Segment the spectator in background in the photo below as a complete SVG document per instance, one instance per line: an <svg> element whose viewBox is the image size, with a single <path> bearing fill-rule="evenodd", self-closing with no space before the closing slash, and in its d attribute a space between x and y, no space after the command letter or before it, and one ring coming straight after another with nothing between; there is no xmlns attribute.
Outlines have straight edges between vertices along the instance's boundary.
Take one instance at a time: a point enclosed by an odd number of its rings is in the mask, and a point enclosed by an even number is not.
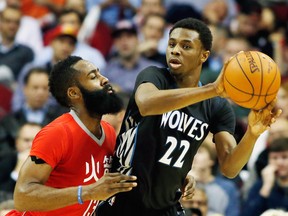
<svg viewBox="0 0 288 216"><path fill-rule="evenodd" d="M99 5L100 9L101 9L100 20L102 21L111 28L113 28L119 20L126 19L131 20L133 17L136 11L136 9L130 0L88 0L87 3L88 13L95 5ZM93 4L90 3L93 1Z"/></svg>
<svg viewBox="0 0 288 216"><path fill-rule="evenodd" d="M139 50L142 56L143 56L150 60L158 62L163 65L167 67L166 56L163 54L159 52L158 47L159 42L163 37L166 24L165 18L162 15L158 14L148 14L145 18L141 27L140 37Z"/></svg>
<svg viewBox="0 0 288 216"><path fill-rule="evenodd" d="M23 13L25 15L33 17L37 19L41 27L42 31L45 31L54 21L56 17L62 9L65 3L65 0L21 0L21 10Z"/></svg>
<svg viewBox="0 0 288 216"><path fill-rule="evenodd" d="M252 185L260 178L261 178L261 170L267 165L268 161L268 146L277 139L281 137L287 137L288 139L288 120L285 118L281 117L271 127L270 130L262 134L257 141L249 160L247 164L247 171L245 170L240 171L244 173L248 171L245 175L243 179L244 184L243 187L242 191L243 195L243 199L247 199L248 193Z"/></svg>
<svg viewBox="0 0 288 216"><path fill-rule="evenodd" d="M215 19L215 15L219 21L221 20L221 22L217 23L223 26L228 26L232 18L233 18L237 15L238 9L239 6L235 0L224 0L226 1L218 0L203 0L199 1L183 0L176 0L178 1L170 0L165 0L166 7L169 9L174 7L176 5L185 5L193 7L195 11L200 14L204 17L206 16L207 10L214 14L214 21ZM225 11L226 6L228 8L227 11L227 15L226 13L225 19L223 19L223 15L221 16L219 15L223 14L223 10ZM218 7L222 7L219 10ZM222 16L222 19L218 19L221 18Z"/></svg>
<svg viewBox="0 0 288 216"><path fill-rule="evenodd" d="M11 112L11 107L13 92L15 88L17 83L15 82L13 73L11 70L11 69L4 65L1 65L0 68L0 93L1 91L0 98L0 119L6 115Z"/></svg>
<svg viewBox="0 0 288 216"><path fill-rule="evenodd" d="M106 61L104 57L101 53L100 51L81 41L77 40L77 42L74 50L71 55L81 56L83 58L98 66L100 70L101 71L106 65ZM56 25L66 26L65 25L73 27L78 34L78 32L81 27L81 26L83 19L82 15L77 11L73 9L65 9L65 7L59 15L58 18ZM48 46L43 50L42 55L51 58L53 54L53 51L52 46ZM45 43L49 44L51 39L54 37L51 38L51 34L53 35L54 33L54 29L50 30L44 35L44 39Z"/></svg>
<svg viewBox="0 0 288 216"><path fill-rule="evenodd" d="M255 164L256 172L258 177L261 177L261 170L267 165L268 161L267 152L268 154L268 148L271 143L276 139L280 138L281 137L288 137L288 120L285 118L281 118L283 117L279 118L279 123L277 120L277 124L273 125L273 126L267 135L266 138L265 142L262 143L262 150L258 155L257 160L256 158Z"/></svg>
<svg viewBox="0 0 288 216"><path fill-rule="evenodd" d="M286 28L285 36L285 40L282 41L283 45L281 55L282 53L283 58L282 60L282 64L283 64L281 68L282 70L281 74L282 73L284 77L288 78L288 25Z"/></svg>
<svg viewBox="0 0 288 216"><path fill-rule="evenodd" d="M283 110L282 115L282 117L287 119L288 121L288 108L287 110L288 104L288 80L286 79L287 80L282 79L280 88L277 94L277 98L278 98L276 106Z"/></svg>
<svg viewBox="0 0 288 216"><path fill-rule="evenodd" d="M288 183L288 137L281 137L274 140L269 146L267 150L268 156L268 163L265 167L261 172L261 178L252 186L250 190L247 198L244 203L244 206L242 214L246 216L252 216L259 215L265 211L269 209L279 209L288 210L288 197L287 193Z"/></svg>
<svg viewBox="0 0 288 216"><path fill-rule="evenodd" d="M9 148L14 149L16 135L18 130L20 126L28 122L35 122L43 126L49 123L65 111L62 107L58 106L51 106L47 104L49 95L48 79L49 75L47 70L42 68L31 68L27 74L24 79L24 86L22 90L24 95L24 102L18 111L10 113L3 118L0 123L0 148L4 148L5 146Z"/></svg>
<svg viewBox="0 0 288 216"><path fill-rule="evenodd" d="M82 22L85 17L87 13L86 6L86 0L67 0L65 1L64 10L74 10L78 12L81 16L82 18L81 20ZM63 11L62 12L63 14Z"/></svg>
<svg viewBox="0 0 288 216"><path fill-rule="evenodd" d="M25 161L29 155L30 150L32 145L32 142L37 133L41 130L42 126L40 124L36 123L27 122L21 126L17 132L15 143L15 151L14 151L3 156L0 161L1 176L0 187L0 191L4 191L7 193L13 194L15 185L18 178L19 173L20 169ZM15 160L17 164L13 167L8 165L9 163L13 164ZM11 158L11 156L14 157L15 158Z"/></svg>
<svg viewBox="0 0 288 216"><path fill-rule="evenodd" d="M240 192L232 180L229 180L224 178L218 174L213 174L213 169L216 163L216 154L215 149L212 149L208 143L204 142L199 148L194 158L191 173L194 177L196 181L196 184L204 188L207 194L208 200L208 211L214 213L230 216L240 216Z"/></svg>
<svg viewBox="0 0 288 216"><path fill-rule="evenodd" d="M199 212L200 210L200 216L211 216L211 214L208 214L208 199L207 194L204 188L197 186L197 183L196 186L193 197L192 198L190 201L185 201L181 200L181 203L185 211L185 216L194 216L193 212L198 211L196 210L197 208Z"/></svg>
<svg viewBox="0 0 288 216"><path fill-rule="evenodd" d="M50 31L46 38L48 44L52 49L53 51L51 56L49 53L42 53L42 55L38 56L32 64L37 65L45 67L50 71L55 63L66 58L74 52L76 47L77 41L77 32L78 30L74 25L68 24L61 25L59 24Z"/></svg>
<svg viewBox="0 0 288 216"><path fill-rule="evenodd" d="M155 66L162 66L160 63L150 60L140 55L139 50L139 43L137 31L136 26L130 21L126 20L122 20L117 23L112 35L114 39L115 56L110 59L107 63L107 67L103 70L103 74L109 79L110 83L120 87L121 90L128 93L131 93L134 87L135 82L136 78L140 71L148 66L154 65Z"/></svg>
<svg viewBox="0 0 288 216"><path fill-rule="evenodd" d="M158 14L164 16L165 16L166 10L164 3L164 0L142 0L137 12L133 18L133 21L136 25L138 29L139 30L145 22L145 19L151 14Z"/></svg>
<svg viewBox="0 0 288 216"><path fill-rule="evenodd" d="M14 79L17 79L20 72L24 66L33 61L34 57L33 50L25 45L20 44L15 41L16 35L19 29L20 24L21 20L21 11L15 7L7 6L4 10L0 12L0 23L1 21L0 30L0 37L1 35L0 44L0 65L4 65L8 67L13 73Z"/></svg>
<svg viewBox="0 0 288 216"><path fill-rule="evenodd" d="M34 61L22 70L18 80L18 86L13 95L12 102L12 110L15 111L19 110L24 102L24 96L22 91L23 85L23 80L26 75L30 69L36 67L40 67L45 68L49 73L55 63L56 64L59 61L64 59L71 55L74 51L76 46L77 40L77 29L70 25L59 25L54 28L50 34L50 42L49 46L51 46L52 50L52 55L44 52L43 55L39 55ZM57 103L53 97L51 96L48 103L51 105L57 105Z"/></svg>
<svg viewBox="0 0 288 216"><path fill-rule="evenodd" d="M206 23L214 25L218 25L220 26L224 21L228 15L228 2L225 0L214 0L207 2L207 3L204 7L202 13L203 19Z"/></svg>
<svg viewBox="0 0 288 216"><path fill-rule="evenodd" d="M110 50L112 46L113 40L111 36L111 33L117 22L124 19L132 20L136 10L130 0L86 0L87 10L87 14L83 23L83 25L80 31L79 40L86 42L100 51L106 58L109 56Z"/></svg>
<svg viewBox="0 0 288 216"><path fill-rule="evenodd" d="M22 15L20 24L19 29L16 35L16 42L23 44L31 48L36 56L41 53L41 51L43 48L43 44L42 31L39 23L38 20L33 17L25 15ZM21 3L24 1L18 0L8 0L4 1L7 7L8 6L15 7L19 9L21 8Z"/></svg>
<svg viewBox="0 0 288 216"><path fill-rule="evenodd" d="M249 1L240 5L239 13L231 22L229 27L229 31L232 36L236 36L245 37L249 42L253 48L266 54L273 57L273 47L269 37L271 32L267 29L263 28L262 23L262 13L263 9L258 1L252 0L254 1Z"/></svg>

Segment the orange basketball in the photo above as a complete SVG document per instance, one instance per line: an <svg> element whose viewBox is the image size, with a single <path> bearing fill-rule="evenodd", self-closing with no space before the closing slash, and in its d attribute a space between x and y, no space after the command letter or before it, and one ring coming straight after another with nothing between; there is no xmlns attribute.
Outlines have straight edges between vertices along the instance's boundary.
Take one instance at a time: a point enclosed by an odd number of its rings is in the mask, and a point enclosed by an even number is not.
<svg viewBox="0 0 288 216"><path fill-rule="evenodd" d="M281 83L281 75L278 67L274 61L267 55L263 53L256 51L241 51L235 55L230 59L224 72L224 86L227 93L231 100L240 106L256 110L259 110L263 108L273 100L276 96Z"/></svg>

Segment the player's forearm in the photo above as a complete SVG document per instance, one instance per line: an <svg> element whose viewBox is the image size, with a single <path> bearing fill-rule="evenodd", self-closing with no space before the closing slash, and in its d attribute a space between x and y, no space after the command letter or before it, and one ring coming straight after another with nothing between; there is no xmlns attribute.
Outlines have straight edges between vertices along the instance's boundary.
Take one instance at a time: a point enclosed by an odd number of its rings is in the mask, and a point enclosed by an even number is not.
<svg viewBox="0 0 288 216"><path fill-rule="evenodd" d="M58 189L50 187L36 183L30 183L28 187L16 188L14 195L15 208L20 211L48 211L53 210L64 207L70 205L78 203L77 196L78 187L73 187Z"/></svg>
<svg viewBox="0 0 288 216"><path fill-rule="evenodd" d="M254 147L254 145L258 137L252 134L249 129L248 129L244 135L239 143L233 148L229 154L228 152L225 160L224 160L222 165L221 170L223 174L224 175L229 178L233 178L236 177L248 161L250 157Z"/></svg>
<svg viewBox="0 0 288 216"><path fill-rule="evenodd" d="M150 92L142 93L146 91L145 90L137 96L136 94L136 101L142 116L155 115L163 114L172 110L180 109L184 107L188 106L213 97L217 96L215 89L211 84L206 86L193 88L185 88L166 90L161 90Z"/></svg>

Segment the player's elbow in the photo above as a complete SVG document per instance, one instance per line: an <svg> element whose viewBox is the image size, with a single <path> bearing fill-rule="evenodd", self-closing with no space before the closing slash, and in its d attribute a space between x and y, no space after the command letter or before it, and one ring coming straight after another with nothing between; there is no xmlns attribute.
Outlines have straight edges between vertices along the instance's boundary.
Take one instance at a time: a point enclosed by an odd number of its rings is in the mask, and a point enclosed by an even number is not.
<svg viewBox="0 0 288 216"><path fill-rule="evenodd" d="M16 210L23 212L28 210L27 207L27 202L25 201L26 191L20 188L21 187L16 187L14 191L13 197L14 201L14 206Z"/></svg>
<svg viewBox="0 0 288 216"><path fill-rule="evenodd" d="M149 108L144 106L141 106L141 109L139 106L139 111L142 117L143 116L147 116L151 113L149 113Z"/></svg>
<svg viewBox="0 0 288 216"><path fill-rule="evenodd" d="M151 106L143 99L140 99L136 100L136 102L138 107L139 113L140 111L141 116L146 116L151 115Z"/></svg>
<svg viewBox="0 0 288 216"><path fill-rule="evenodd" d="M237 170L233 169L232 169L229 167L227 167L227 168L223 166L222 168L221 166L221 171L222 175L230 179L231 179L235 178L238 174Z"/></svg>
<svg viewBox="0 0 288 216"><path fill-rule="evenodd" d="M24 199L19 198L21 197L20 193L19 195L18 192L14 192L14 206L17 211L23 212L27 210L25 204Z"/></svg>

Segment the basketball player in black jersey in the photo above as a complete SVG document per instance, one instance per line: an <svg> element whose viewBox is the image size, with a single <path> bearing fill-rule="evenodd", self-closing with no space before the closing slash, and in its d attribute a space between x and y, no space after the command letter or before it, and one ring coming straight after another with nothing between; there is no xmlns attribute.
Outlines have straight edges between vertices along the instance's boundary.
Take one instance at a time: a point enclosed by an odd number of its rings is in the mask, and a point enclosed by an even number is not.
<svg viewBox="0 0 288 216"><path fill-rule="evenodd" d="M202 65L209 56L212 43L212 36L208 27L201 21L191 18L187 18L176 23L170 31L166 57L169 68L159 68L152 66L145 69L140 73L136 81L135 89L128 106L117 142L113 167L114 171L137 176L138 180L138 186L128 193L121 193L100 204L96 212L96 216L171 216L180 215L177 211L177 204L180 197L179 192L183 187L187 173L191 168L191 164L198 148L209 132L212 132L222 173L229 178L235 177L247 162L257 139L277 118L281 114L281 110L274 110L275 100L261 111L251 111L248 117L248 125L247 130L241 141L237 144L233 136L235 125L235 116L227 100L225 90L223 86L223 69L216 82L202 86L199 81Z"/></svg>

